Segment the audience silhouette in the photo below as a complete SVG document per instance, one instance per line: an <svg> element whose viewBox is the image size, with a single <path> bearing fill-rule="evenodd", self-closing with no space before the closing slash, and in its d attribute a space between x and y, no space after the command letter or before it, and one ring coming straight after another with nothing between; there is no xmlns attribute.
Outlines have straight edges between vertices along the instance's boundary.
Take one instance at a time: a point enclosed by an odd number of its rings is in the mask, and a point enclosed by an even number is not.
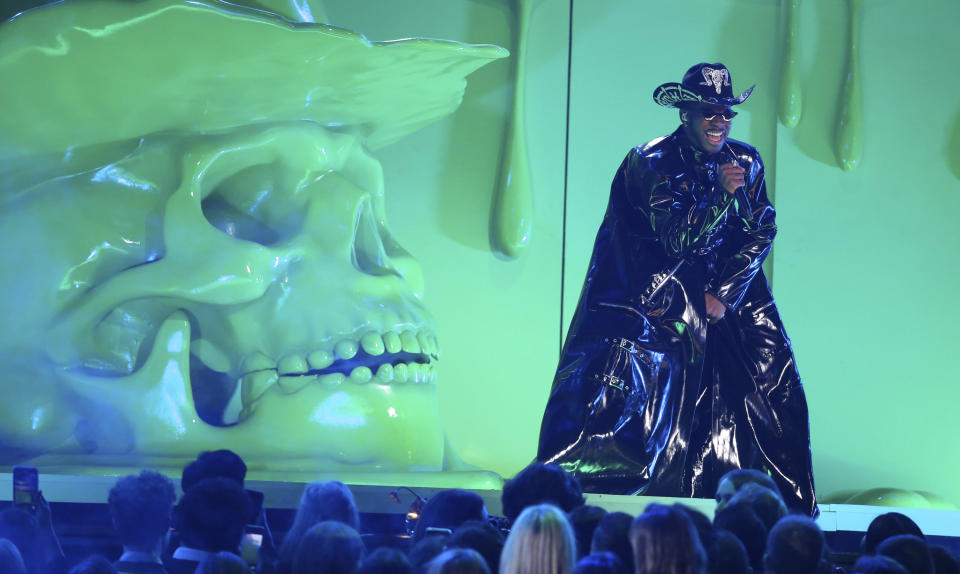
<svg viewBox="0 0 960 574"><path fill-rule="evenodd" d="M410 537L401 532L398 514L394 536L375 531L361 537L361 516L350 488L338 480L307 483L278 552L274 550L260 493L244 489L247 465L233 451L205 451L183 469L181 477L182 498L176 503L176 486L166 475L150 470L117 478L106 499L119 550L72 557L72 569L61 550L48 505L40 494L39 503L30 507L14 506L0 510L0 574L373 574L960 574L960 562L951 549L930 545L918 525L904 514L889 511L874 518L861 541L861 555L833 553L819 524L805 516L789 514L769 476L754 470L735 470L721 479L713 518L685 504L650 504L637 516L586 505L578 480L558 466L534 463L506 482L502 495L504 519L490 516L480 494L458 489L439 490L426 500ZM250 537L263 541L262 546L249 546ZM846 569L831 562L839 555Z"/></svg>
<svg viewBox="0 0 960 574"><path fill-rule="evenodd" d="M167 574L162 565L163 553L167 546L176 494L173 482L161 473L145 470L138 474L119 478L108 494L108 504L113 524L124 552L113 565L118 572L125 574Z"/></svg>
<svg viewBox="0 0 960 574"><path fill-rule="evenodd" d="M311 527L302 538L293 558L291 574L353 574L357 572L365 552L365 548L357 531L342 522L334 521L325 521Z"/></svg>
<svg viewBox="0 0 960 574"><path fill-rule="evenodd" d="M706 570L706 554L693 523L686 513L676 508L657 504L651 504L646 507L645 511L633 520L630 530L630 538L635 563L634 567L636 574L704 574Z"/></svg>

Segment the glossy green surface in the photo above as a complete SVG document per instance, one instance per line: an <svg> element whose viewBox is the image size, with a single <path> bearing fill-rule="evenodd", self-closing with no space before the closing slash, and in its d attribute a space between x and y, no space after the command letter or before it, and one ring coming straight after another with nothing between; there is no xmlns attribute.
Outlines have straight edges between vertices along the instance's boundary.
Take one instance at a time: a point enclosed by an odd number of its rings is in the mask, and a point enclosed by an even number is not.
<svg viewBox="0 0 960 574"><path fill-rule="evenodd" d="M800 0L783 0L783 9L786 21L786 33L784 38L781 75L779 119L784 126L791 128L796 127L802 116L802 86L799 67L797 60L798 54L799 30L799 12Z"/></svg>
<svg viewBox="0 0 960 574"><path fill-rule="evenodd" d="M684 70L698 61L722 61L730 68L735 91L755 82L759 85L734 121L730 136L756 145L766 162L768 190L775 188L778 230L773 253L773 291L794 350L810 408L814 469L819 493L884 487L933 492L958 505L960 461L954 455L960 422L954 411L960 400L955 349L960 345L960 309L951 304L960 288L960 233L955 222L959 207L960 76L948 72L960 43L954 29L960 18L960 4L952 0L862 2L859 51L863 155L854 171L840 170L836 145L838 113L850 44L848 3L834 0L803 0L799 3L797 58L803 89L803 120L792 130L779 125L779 88L782 77L784 2L685 0L672 3L574 3L569 171L564 294L565 324L577 300L598 225L602 218L611 179L627 149L674 130L678 114L652 104L650 94L659 83L679 80Z"/></svg>
<svg viewBox="0 0 960 574"><path fill-rule="evenodd" d="M322 0L247 0L243 4L278 14L296 22L307 22L330 23Z"/></svg>
<svg viewBox="0 0 960 574"><path fill-rule="evenodd" d="M843 86L840 98L840 107L836 138L836 151L839 164L844 171L850 171L859 165L863 151L862 100L860 70L860 30L862 15L862 4L860 0L848 0L849 10L849 44L846 74L843 79Z"/></svg>
<svg viewBox="0 0 960 574"><path fill-rule="evenodd" d="M776 297L794 347L810 406L817 485L822 494L884 485L935 493L960 503L954 450L960 422L954 413L960 390L955 383L958 310L949 305L960 287L955 254L960 251L955 215L960 209L960 108L951 95L960 92L960 77L947 73L960 46L954 27L960 19L960 5L951 0L865 2L860 49L864 155L856 171L839 170L836 146L838 110L849 45L848 6L835 0L802 0L798 10L798 66L803 88L803 119L793 130L778 129L783 35L783 2L735 0L574 3L567 221L562 218L569 1L544 0L532 12L528 27L524 117L536 235L518 260L504 261L490 255L490 213L512 90L510 66L504 61L475 71L458 111L374 152L384 174L386 210L392 234L419 262L425 280L422 301L433 318L442 355L437 374L441 421L455 449L470 463L510 476L533 459L542 411L556 364L560 337L579 292L614 170L630 147L674 130L678 115L649 101L657 84L677 80L693 62L721 60L731 67L736 88L759 85L736 119L731 136L757 146L766 161L769 192L776 191L779 231L774 253ZM3 255L5 341L26 342L3 358L5 401L26 391L43 401L61 391L30 370L31 345L44 345L45 325L29 319L31 313L49 317L63 273L27 279L45 257L62 271L85 259L99 240L69 252L76 220L102 221L128 234L160 233L145 220L122 223L126 203L141 211L157 210L152 194L104 194L124 198L120 204L57 198L55 222L34 224L26 212L0 214L0 228L30 231ZM515 16L508 3L440 0L328 0L322 4L331 23L361 32L374 41L420 36L515 47L511 35ZM115 162L133 150L139 139L73 149L74 168L62 171L60 156L41 164L45 179ZM130 67L142 76L163 63L163 57L145 55L149 67ZM58 108L51 104L20 123L41 122ZM286 435L266 431L262 440L280 444ZM4 162L3 178L22 164ZM19 415L23 402L2 412ZM52 90L61 83L40 78ZM39 89L29 97L50 98ZM560 321L561 284L565 313Z"/></svg>
<svg viewBox="0 0 960 574"><path fill-rule="evenodd" d="M490 228L491 210L514 85L512 66L503 61L471 73L463 104L455 114L376 152L388 183L387 212L395 234L422 265L425 279L424 302L434 314L443 355L437 374L442 424L457 452L468 462L510 477L534 458L542 410L557 361L562 250L562 201L566 106L566 80L569 1L545 0L534 5L527 25L524 120L531 188L535 191L532 225L534 234L519 258L509 260L491 253ZM456 38L467 42L491 42L510 48L512 58L517 55L513 2L429 0L376 1L377 10L367 9L371 4L337 0L325 3L332 21L378 39L407 35Z"/></svg>
<svg viewBox="0 0 960 574"><path fill-rule="evenodd" d="M514 24L515 51L513 81L513 100L504 139L500 166L491 214L491 245L496 252L508 258L518 258L531 239L533 218L533 192L527 152L525 117L526 98L525 93L528 25L535 0L514 0L514 13L516 17Z"/></svg>
<svg viewBox="0 0 960 574"><path fill-rule="evenodd" d="M232 5L152 0L145 2L75 2L36 9L0 26L0 83L19 87L0 94L0 185L0 229L22 249L2 250L5 328L0 335L1 386L8 398L0 406L0 454L5 465L36 457L46 465L120 465L184 460L207 448L233 448L255 467L277 471L442 470L446 446L437 408L436 369L439 359L435 319L422 302L423 279L419 265L399 244L386 223L382 168L367 148L388 144L453 111L460 103L467 73L507 54L500 48L430 40L371 43L356 33L323 25L299 24Z"/></svg>
<svg viewBox="0 0 960 574"><path fill-rule="evenodd" d="M850 495L844 500L838 500L837 503L878 506L957 511L960 507L932 493L892 488L874 488Z"/></svg>
<svg viewBox="0 0 960 574"><path fill-rule="evenodd" d="M801 29L821 43L803 42L802 60L807 81L804 122L790 132L777 134L778 225L775 295L792 337L811 410L815 470L821 491L885 487L936 493L955 504L960 503L960 484L948 478L960 471L954 436L960 435L960 420L955 415L960 389L955 383L958 309L950 304L960 284L958 266L952 264L960 247L955 215L960 206L957 179L949 168L949 133L959 125L960 104L940 96L960 89L960 77L942 73L960 43L951 31L960 17L960 3L928 0L917 4L862 2L859 49L863 156L853 171L838 170L835 144L837 111L849 44L847 3L818 0L803 4Z"/></svg>

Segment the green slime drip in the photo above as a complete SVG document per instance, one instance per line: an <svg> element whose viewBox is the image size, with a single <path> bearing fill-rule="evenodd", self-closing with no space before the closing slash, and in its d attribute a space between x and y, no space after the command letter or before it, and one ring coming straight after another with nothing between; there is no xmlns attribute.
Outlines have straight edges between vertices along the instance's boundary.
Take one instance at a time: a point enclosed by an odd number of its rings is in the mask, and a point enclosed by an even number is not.
<svg viewBox="0 0 960 574"><path fill-rule="evenodd" d="M796 127L800 122L802 111L802 92L798 62L799 16L799 8L800 0L784 0L784 9L786 13L786 21L787 33L785 37L782 68L779 117L784 126L791 128Z"/></svg>
<svg viewBox="0 0 960 574"><path fill-rule="evenodd" d="M533 192L527 154L523 108L525 104L524 86L525 82L526 37L534 0L515 0L515 35L516 57L514 71L513 100L504 139L490 222L491 244L495 252L511 259L519 257L531 239L533 214Z"/></svg>
<svg viewBox="0 0 960 574"><path fill-rule="evenodd" d="M836 136L836 153L841 168L846 171L850 171L859 165L862 154L862 101L859 65L860 25L861 13L861 0L849 0L849 32L850 46L848 54L847 70L844 79L841 97L839 119Z"/></svg>

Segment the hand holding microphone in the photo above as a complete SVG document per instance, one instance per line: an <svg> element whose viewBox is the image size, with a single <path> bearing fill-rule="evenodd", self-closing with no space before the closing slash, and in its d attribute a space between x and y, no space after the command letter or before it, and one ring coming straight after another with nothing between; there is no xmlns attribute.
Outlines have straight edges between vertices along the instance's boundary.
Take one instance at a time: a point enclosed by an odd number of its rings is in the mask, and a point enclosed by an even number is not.
<svg viewBox="0 0 960 574"><path fill-rule="evenodd" d="M735 195L738 189L745 187L746 183L746 171L734 159L729 162L718 166L717 175L718 181L724 190L731 195Z"/></svg>
<svg viewBox="0 0 960 574"><path fill-rule="evenodd" d="M723 164L718 167L717 180L726 192L734 196L738 205L737 210L745 220L753 220L751 203L747 194L746 185L746 169L742 167L736 156L731 148L728 162Z"/></svg>

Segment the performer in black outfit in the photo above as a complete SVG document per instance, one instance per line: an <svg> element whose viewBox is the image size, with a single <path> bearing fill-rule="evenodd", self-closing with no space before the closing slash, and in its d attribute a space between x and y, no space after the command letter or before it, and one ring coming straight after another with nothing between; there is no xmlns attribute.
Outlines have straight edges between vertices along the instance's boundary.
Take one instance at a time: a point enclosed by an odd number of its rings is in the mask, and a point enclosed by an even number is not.
<svg viewBox="0 0 960 574"><path fill-rule="evenodd" d="M766 195L763 163L755 147L727 138L736 105L745 101L754 88L734 97L729 72L723 64L700 64L689 69L680 83L664 83L653 92L657 104L680 109L681 126L671 134L629 151L612 183L607 212L599 230L578 307L572 321L542 423L537 460L559 464L578 476L587 492L713 498L720 476L735 468L757 468L770 472L790 508L816 514L806 402L790 345L761 266L775 235L774 210Z"/></svg>

